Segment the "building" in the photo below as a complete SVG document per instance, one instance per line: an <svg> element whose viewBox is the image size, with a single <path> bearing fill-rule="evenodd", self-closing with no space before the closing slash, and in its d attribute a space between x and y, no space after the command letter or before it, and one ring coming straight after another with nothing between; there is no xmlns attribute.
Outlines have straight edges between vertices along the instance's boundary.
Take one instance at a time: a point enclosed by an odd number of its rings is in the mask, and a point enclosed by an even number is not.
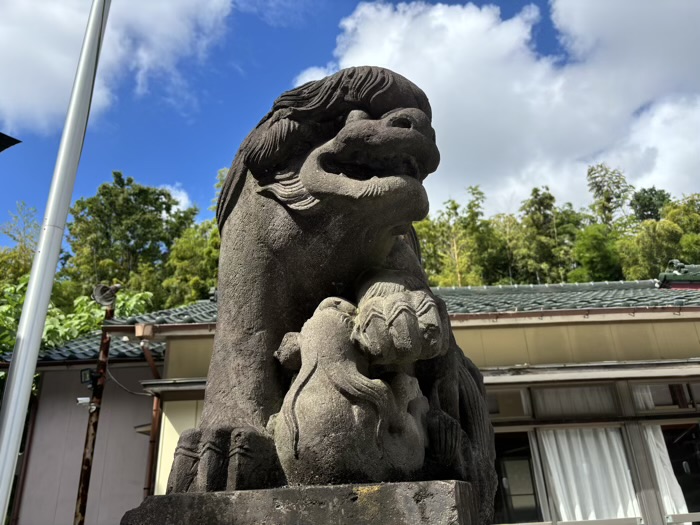
<svg viewBox="0 0 700 525"><path fill-rule="evenodd" d="M31 403L25 435L26 441L18 462L14 495L9 513L9 524L40 525L73 523L89 409L87 402L91 392L81 381L81 370L94 369L100 346L100 332L70 342L59 349L41 352L37 370L40 374L39 394ZM152 373L139 346L114 337L111 343L109 377L105 386L86 510L86 524L114 525L118 523L125 510L139 504L143 500L149 447L149 434L153 405L151 397L143 395L140 381L152 378ZM166 343L153 343L151 352L161 361ZM8 366L10 356L0 354L0 370Z"/></svg>
<svg viewBox="0 0 700 525"><path fill-rule="evenodd" d="M484 372L490 411L495 425L499 483L496 523L591 523L620 525L700 522L700 291L693 289L700 279L690 272L679 280L632 282L435 289L448 305L455 337L465 352ZM157 433L158 448L152 472L145 462L149 441L134 428L149 420L151 403L108 383L103 418L113 417L109 426L100 422L97 454L103 470L92 478L102 480L99 491L91 482L88 515L89 523L110 523L96 507L115 508L111 516L136 505L142 493L135 488L153 473L153 492L163 494L179 433L197 424L201 411L216 320L216 302L205 301L186 307L154 313L126 320L114 320L105 326L129 357L113 358L112 374L129 389L156 395L163 407L160 427L140 430ZM18 524L36 524L29 516L57 516L40 523L65 523L58 513L70 500L72 512L77 484L82 439L78 438L88 414L73 404L82 387L69 387L92 353L70 363L70 347L58 350L63 357L57 366L42 362L43 380L26 470ZM140 340L147 340L156 355L163 355L161 378L154 378L145 362L131 360ZM46 491L58 482L49 480L45 464L62 462L61 488L45 505ZM63 439L42 440L40 428L48 428L70 417ZM107 416L109 402L121 416ZM123 444L109 448L118 432Z"/></svg>

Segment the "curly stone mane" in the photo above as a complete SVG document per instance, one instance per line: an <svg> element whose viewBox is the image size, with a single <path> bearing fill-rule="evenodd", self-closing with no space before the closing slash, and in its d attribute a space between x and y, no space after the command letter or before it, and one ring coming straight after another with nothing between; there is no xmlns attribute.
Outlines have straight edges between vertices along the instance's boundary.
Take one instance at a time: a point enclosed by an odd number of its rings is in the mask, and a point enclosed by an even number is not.
<svg viewBox="0 0 700 525"><path fill-rule="evenodd" d="M306 192L289 166L292 160L308 152L319 144L333 137L343 126L345 117L352 109L361 109L374 118L378 118L397 107L396 100L401 101L401 107L421 109L430 118L431 112L429 101L423 91L402 76L388 70L363 66L343 70L322 80L310 82L282 94L275 102L271 110L244 140L234 160L224 183L217 206L217 220L220 231L236 203L248 171L258 180L262 187L274 196L283 200L293 209L302 210L312 207L317 201Z"/></svg>

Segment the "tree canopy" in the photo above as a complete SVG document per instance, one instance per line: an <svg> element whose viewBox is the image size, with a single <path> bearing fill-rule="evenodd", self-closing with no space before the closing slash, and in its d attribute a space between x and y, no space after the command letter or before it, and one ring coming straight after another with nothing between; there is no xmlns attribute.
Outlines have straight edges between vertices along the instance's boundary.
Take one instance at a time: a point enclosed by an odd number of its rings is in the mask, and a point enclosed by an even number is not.
<svg viewBox="0 0 700 525"><path fill-rule="evenodd" d="M486 197L478 187L468 187L469 202L464 207L450 199L431 217L415 224L420 240L425 269L431 284L435 286L454 286L508 284L538 284L656 278L671 259L677 258L691 263L700 262L700 194L693 194L674 200L668 192L652 187L635 190L620 170L599 164L589 167L586 175L592 203L586 208L577 210L569 203L559 204L547 187L533 188L516 213L484 217L483 207Z"/></svg>
<svg viewBox="0 0 700 525"><path fill-rule="evenodd" d="M67 226L67 240L70 250L65 254L61 277L76 283L82 293L88 293L97 282L115 282L127 284L130 289L145 291L161 290L159 284L166 278L165 269L170 252L177 239L194 224L194 219L198 212L196 208L181 209L178 202L167 189L146 186L136 183L133 178L124 176L121 172L114 171L112 182L100 185L95 196L77 200L71 210L72 217ZM157 293L154 297L154 305L158 307L164 305L165 297Z"/></svg>

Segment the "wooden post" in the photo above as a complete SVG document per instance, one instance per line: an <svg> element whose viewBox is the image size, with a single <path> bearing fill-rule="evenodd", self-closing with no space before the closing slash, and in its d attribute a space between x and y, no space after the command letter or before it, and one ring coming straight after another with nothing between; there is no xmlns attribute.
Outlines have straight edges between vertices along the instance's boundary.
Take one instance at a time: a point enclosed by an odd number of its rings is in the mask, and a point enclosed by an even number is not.
<svg viewBox="0 0 700 525"><path fill-rule="evenodd" d="M106 377L108 362L110 342L110 336L103 327L100 345L100 349L93 382L92 394L89 407L89 415L82 461L79 485L74 518L74 525L85 525L85 516L93 458L99 420L102 399ZM112 319L114 315L114 305L106 307L105 316L105 321Z"/></svg>

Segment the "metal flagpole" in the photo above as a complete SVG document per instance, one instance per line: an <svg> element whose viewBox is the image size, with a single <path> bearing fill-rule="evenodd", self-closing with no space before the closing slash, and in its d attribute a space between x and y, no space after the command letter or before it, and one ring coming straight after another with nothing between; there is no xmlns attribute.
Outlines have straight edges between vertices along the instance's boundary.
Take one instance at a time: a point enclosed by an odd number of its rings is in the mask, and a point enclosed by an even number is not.
<svg viewBox="0 0 700 525"><path fill-rule="evenodd" d="M8 509L17 460L45 321L78 166L82 151L96 75L98 61L111 0L93 0L58 153L44 220L36 254L34 258L25 300L20 319L17 336L0 411L0 517L3 524Z"/></svg>

